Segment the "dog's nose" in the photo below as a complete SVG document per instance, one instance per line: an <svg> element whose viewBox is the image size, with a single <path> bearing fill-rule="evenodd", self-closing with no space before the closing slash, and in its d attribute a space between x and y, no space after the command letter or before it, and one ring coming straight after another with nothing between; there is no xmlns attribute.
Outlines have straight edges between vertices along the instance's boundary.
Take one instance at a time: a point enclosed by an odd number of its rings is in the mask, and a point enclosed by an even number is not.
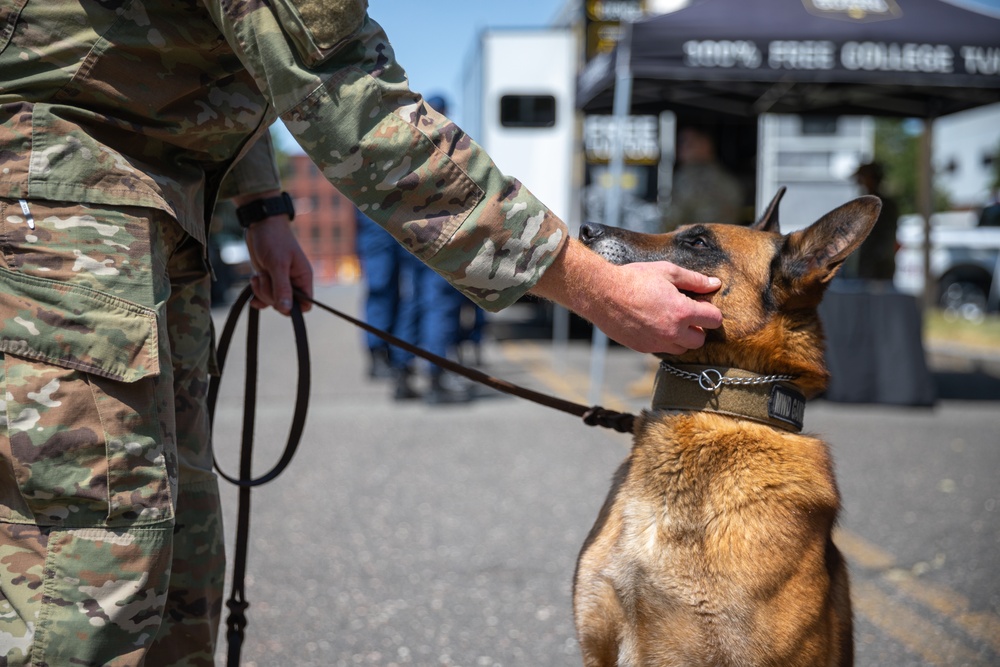
<svg viewBox="0 0 1000 667"><path fill-rule="evenodd" d="M583 243L588 244L596 240L604 234L605 226L597 223L582 223L579 234L579 238Z"/></svg>

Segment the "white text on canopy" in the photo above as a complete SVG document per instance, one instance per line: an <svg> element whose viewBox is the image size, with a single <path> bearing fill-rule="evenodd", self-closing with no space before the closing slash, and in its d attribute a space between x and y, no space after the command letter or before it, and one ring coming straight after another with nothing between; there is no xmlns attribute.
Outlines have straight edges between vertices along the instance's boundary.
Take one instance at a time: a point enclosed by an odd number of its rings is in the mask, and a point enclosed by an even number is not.
<svg viewBox="0 0 1000 667"><path fill-rule="evenodd" d="M955 71L956 50L966 73L995 76L1000 74L1000 48L963 46L954 48L944 44L850 41L838 46L835 42L827 40L774 40L767 43L766 65L770 69L803 70L832 70L838 67L853 71L894 72L908 72L950 74ZM758 69L766 62L761 48L752 40L689 40L683 43L684 64L689 67L735 69Z"/></svg>
<svg viewBox="0 0 1000 667"><path fill-rule="evenodd" d="M846 42L841 49L841 61L844 67L850 70L949 73L953 71L954 54L950 46L943 45L906 43L860 42Z"/></svg>

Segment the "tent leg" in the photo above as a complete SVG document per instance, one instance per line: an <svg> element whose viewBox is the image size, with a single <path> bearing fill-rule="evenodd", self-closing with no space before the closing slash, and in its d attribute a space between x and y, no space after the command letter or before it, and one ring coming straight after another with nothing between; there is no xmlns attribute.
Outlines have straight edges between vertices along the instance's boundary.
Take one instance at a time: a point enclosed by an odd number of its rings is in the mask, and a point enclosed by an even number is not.
<svg viewBox="0 0 1000 667"><path fill-rule="evenodd" d="M931 218L934 207L933 171L932 160L934 118L925 118L920 141L920 157L918 191L920 213L923 219L924 229L922 253L924 276L923 306L925 310L934 307L937 294L937 287L933 279L933 274L931 266L932 234Z"/></svg>
<svg viewBox="0 0 1000 667"><path fill-rule="evenodd" d="M604 221L607 226L615 227L621 224L622 194L622 182L625 158L624 143L624 131L630 112L632 83L631 66L630 61L632 25L628 20L622 23L623 33L619 42L616 64L616 80L613 106L614 130L609 169L611 182L606 197ZM592 335L589 401L594 405L598 404L603 391L605 363L609 342L607 336L595 327Z"/></svg>

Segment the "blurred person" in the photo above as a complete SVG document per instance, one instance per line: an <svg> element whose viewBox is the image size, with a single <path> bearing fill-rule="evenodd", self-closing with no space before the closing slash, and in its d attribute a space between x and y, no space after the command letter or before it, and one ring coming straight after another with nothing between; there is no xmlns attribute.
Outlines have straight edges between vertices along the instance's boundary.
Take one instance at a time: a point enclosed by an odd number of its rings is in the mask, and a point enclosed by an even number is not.
<svg viewBox="0 0 1000 667"><path fill-rule="evenodd" d="M366 322L382 330L405 339L411 338L415 323L410 321L415 318L416 312L411 307L400 312L401 298L400 289L401 267L409 254L390 234L362 212L356 210L356 251L360 262L365 291L363 308ZM365 332L363 338L368 355L368 376L374 379L395 377L391 362L392 346L374 334Z"/></svg>
<svg viewBox="0 0 1000 667"><path fill-rule="evenodd" d="M670 203L664 217L665 232L687 224L712 222L733 224L738 222L743 199L742 189L737 179L719 163L713 138L706 130L693 126L685 126L678 131L677 152L678 167L674 175Z"/></svg>
<svg viewBox="0 0 1000 667"><path fill-rule="evenodd" d="M403 259L400 274L400 316L404 323L397 334L401 338L441 357L455 356L462 334L461 322L463 305L471 302L434 270L412 257ZM422 399L429 404L443 404L464 402L472 398L471 391L436 364L427 363L424 367L426 371L427 387ZM394 348L389 356L396 379L394 394L395 399L409 399L421 396L414 384L414 377L417 373L416 360L413 354ZM431 108L445 116L448 111L447 101L442 95L432 95L425 101Z"/></svg>
<svg viewBox="0 0 1000 667"><path fill-rule="evenodd" d="M410 254L401 261L399 290L400 296L399 317L408 327L400 327L397 332L398 337L441 357L454 357L460 336L461 310L464 297L439 275ZM444 404L465 402L471 399L471 392L454 377L438 366L429 362L420 366L414 354L393 346L390 352L390 360L395 379L392 396L397 400L421 398L429 404ZM417 388L421 375L426 377L426 391L422 392ZM456 293L461 299L455 298Z"/></svg>
<svg viewBox="0 0 1000 667"><path fill-rule="evenodd" d="M665 262L612 266L568 237L567 227L515 180L500 173L484 151L410 89L388 40L361 0L328 3L291 0L148 0L130 3L48 0L4 5L0 59L0 218L4 225L4 256L0 271L0 345L6 428L0 444L0 632L4 665L213 665L225 569L218 487L214 473L205 396L212 356L209 272L205 260L206 227L217 198L233 198L253 262L253 306L291 313L294 288L312 296L312 269L291 231L292 201L282 190L267 130L278 115L326 177L406 248L484 308L501 310L529 292L562 304L602 328L611 338L642 352L677 353L703 345L706 329L721 326L720 311L681 292L714 292L720 282Z"/></svg>
<svg viewBox="0 0 1000 667"><path fill-rule="evenodd" d="M857 259L853 265L854 275L847 275L864 280L893 282L895 272L895 256L899 246L897 240L897 227L899 211L896 201L881 190L885 171L879 162L869 162L859 166L853 176L863 194L878 196L882 201L882 209L872 231L856 253Z"/></svg>
<svg viewBox="0 0 1000 667"><path fill-rule="evenodd" d="M483 364L482 351L482 344L487 323L485 311L468 300L463 304L461 312L459 337L457 353L460 362L467 365L474 365L479 366ZM471 359L464 353L465 343L471 348Z"/></svg>

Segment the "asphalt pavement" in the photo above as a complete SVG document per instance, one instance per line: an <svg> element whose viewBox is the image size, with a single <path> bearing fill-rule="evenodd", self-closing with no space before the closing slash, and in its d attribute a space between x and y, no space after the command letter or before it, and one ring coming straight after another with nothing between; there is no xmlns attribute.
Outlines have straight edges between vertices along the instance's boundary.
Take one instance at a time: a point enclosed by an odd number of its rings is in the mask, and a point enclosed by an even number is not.
<svg viewBox="0 0 1000 667"><path fill-rule="evenodd" d="M628 452L628 436L586 426L571 416L484 389L468 404L439 406L393 401L387 381L368 380L360 333L323 311L306 314L312 356L313 386L306 430L297 456L283 476L253 492L247 595L250 604L242 664L248 667L437 665L455 667L580 666L571 613L571 584L576 556L608 490L611 474ZM845 506L837 540L851 567L858 664L884 667L1000 665L1000 363L945 350L930 359L944 397L933 409L810 402L805 428L830 442ZM481 368L494 376L578 402L587 402L590 355L587 342L579 339L555 350L549 340L513 337L485 342ZM259 474L280 456L289 423L295 386L294 350L288 320L267 312L264 317L255 465ZM608 356L603 406L634 411L645 408L650 358L613 346ZM242 385L240 351L228 364L216 419L216 453L229 472L237 470ZM319 288L317 299L357 314L361 292L355 285ZM237 492L224 483L228 551L232 553ZM493 330L516 332L518 310L505 313ZM224 665L224 631L217 664Z"/></svg>

